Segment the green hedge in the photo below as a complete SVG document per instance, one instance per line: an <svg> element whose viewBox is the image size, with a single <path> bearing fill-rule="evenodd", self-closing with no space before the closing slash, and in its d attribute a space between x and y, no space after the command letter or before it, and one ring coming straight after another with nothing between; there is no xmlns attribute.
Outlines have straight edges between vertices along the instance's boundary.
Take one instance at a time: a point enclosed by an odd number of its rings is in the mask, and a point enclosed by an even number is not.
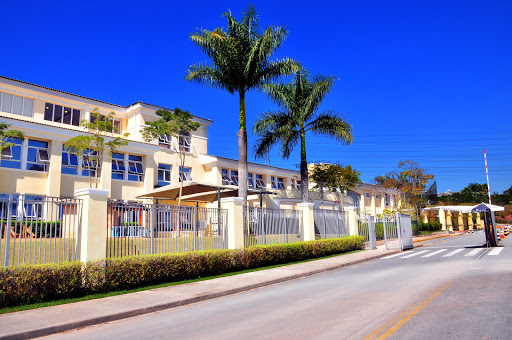
<svg viewBox="0 0 512 340"><path fill-rule="evenodd" d="M437 231L442 229L442 225L441 223L436 221L437 222L421 223L420 222L419 229L421 231Z"/></svg>
<svg viewBox="0 0 512 340"><path fill-rule="evenodd" d="M108 292L211 276L248 269L293 262L347 252L364 248L364 237L352 236L338 239L332 239L264 246L257 246L236 250L221 250L159 255L139 256L112 259L88 263L84 265L78 262L60 264L8 267L0 269L0 307L10 306L83 296L88 294Z"/></svg>

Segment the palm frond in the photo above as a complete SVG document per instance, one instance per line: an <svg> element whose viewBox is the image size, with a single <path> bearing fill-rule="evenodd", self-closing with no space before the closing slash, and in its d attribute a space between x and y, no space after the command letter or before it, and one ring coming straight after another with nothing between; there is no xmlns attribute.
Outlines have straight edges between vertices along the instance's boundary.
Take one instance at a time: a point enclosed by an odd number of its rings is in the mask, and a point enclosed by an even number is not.
<svg viewBox="0 0 512 340"><path fill-rule="evenodd" d="M328 110L321 113L317 116L315 120L306 125L306 129L309 130L318 135L326 136L334 138L343 144L347 145L351 144L353 140L352 133L352 129L351 125L340 116L332 111Z"/></svg>

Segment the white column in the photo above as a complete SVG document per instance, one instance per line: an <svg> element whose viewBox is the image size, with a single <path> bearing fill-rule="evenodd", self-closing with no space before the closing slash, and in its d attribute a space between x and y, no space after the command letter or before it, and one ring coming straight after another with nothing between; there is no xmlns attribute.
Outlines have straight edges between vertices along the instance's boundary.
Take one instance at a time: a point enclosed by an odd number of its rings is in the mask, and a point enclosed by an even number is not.
<svg viewBox="0 0 512 340"><path fill-rule="evenodd" d="M353 207L347 207L346 206L345 211L348 215L348 221L349 235L352 236L357 236L358 234L358 230L357 213L355 208Z"/></svg>
<svg viewBox="0 0 512 340"><path fill-rule="evenodd" d="M237 197L231 197L227 198L221 198L222 208L227 210L227 231L228 249L238 249L244 247L244 241L243 226L244 228L243 213L244 199Z"/></svg>
<svg viewBox="0 0 512 340"><path fill-rule="evenodd" d="M315 240L314 216L314 203L299 203L296 205L299 211L302 211L303 229L304 237L304 241L311 241Z"/></svg>

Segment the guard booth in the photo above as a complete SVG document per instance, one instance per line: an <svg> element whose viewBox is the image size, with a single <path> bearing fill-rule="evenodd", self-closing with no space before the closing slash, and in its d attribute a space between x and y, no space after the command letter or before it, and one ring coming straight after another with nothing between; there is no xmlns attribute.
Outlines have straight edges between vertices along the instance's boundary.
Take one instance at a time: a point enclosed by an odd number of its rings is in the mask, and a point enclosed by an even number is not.
<svg viewBox="0 0 512 340"><path fill-rule="evenodd" d="M496 247L498 244L498 238L499 236L496 229L496 225L494 211L501 211L505 208L489 204L482 203L474 207L470 211L478 213L483 212L484 216L484 227L486 238L486 245L489 247Z"/></svg>

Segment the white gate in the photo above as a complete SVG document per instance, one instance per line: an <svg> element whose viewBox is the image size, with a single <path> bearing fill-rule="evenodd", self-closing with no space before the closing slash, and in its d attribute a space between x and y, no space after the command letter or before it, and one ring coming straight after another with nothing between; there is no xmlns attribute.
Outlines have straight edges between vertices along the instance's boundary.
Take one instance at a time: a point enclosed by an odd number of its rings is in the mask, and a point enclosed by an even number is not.
<svg viewBox="0 0 512 340"><path fill-rule="evenodd" d="M401 250L405 250L414 248L413 247L413 239L412 234L411 219L410 215L404 214L397 214L398 217L399 215L399 223L398 223L400 230Z"/></svg>

